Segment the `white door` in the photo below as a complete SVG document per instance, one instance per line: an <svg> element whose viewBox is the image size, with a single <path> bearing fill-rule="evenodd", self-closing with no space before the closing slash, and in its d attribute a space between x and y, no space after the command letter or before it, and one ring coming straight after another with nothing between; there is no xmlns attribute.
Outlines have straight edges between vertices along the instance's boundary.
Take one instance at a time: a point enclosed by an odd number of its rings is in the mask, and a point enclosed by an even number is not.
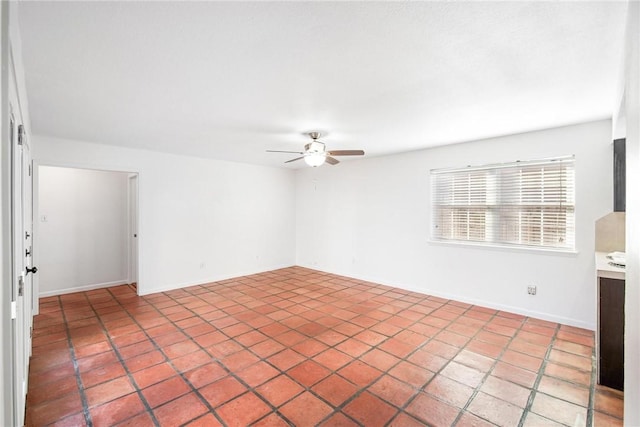
<svg viewBox="0 0 640 427"><path fill-rule="evenodd" d="M25 266L26 272L23 292L25 315L25 321L24 330L26 335L25 342L25 361L27 367L32 348L31 342L32 336L33 318L35 310L34 306L37 302L33 297L33 275L37 273L37 268L33 264L33 163L31 155L29 138L24 134L22 140L22 183L24 243L24 251L22 254L25 260Z"/></svg>
<svg viewBox="0 0 640 427"><path fill-rule="evenodd" d="M129 284L138 283L138 175L130 175L128 182L128 193L129 201L128 205L129 209L129 249L128 253L129 257Z"/></svg>
<svg viewBox="0 0 640 427"><path fill-rule="evenodd" d="M31 245L31 229L25 222L25 218L31 213L31 196L29 174L30 155L23 126L17 123L16 117L12 115L10 122L10 129L12 153L12 201L13 205L12 218L13 273L11 310L12 320L11 332L12 336L13 376L13 396L14 412L16 425L24 425L25 401L27 390L29 355L31 350L30 332L32 317L32 302L30 286L31 280L30 273L36 273L28 264L29 257L27 253Z"/></svg>

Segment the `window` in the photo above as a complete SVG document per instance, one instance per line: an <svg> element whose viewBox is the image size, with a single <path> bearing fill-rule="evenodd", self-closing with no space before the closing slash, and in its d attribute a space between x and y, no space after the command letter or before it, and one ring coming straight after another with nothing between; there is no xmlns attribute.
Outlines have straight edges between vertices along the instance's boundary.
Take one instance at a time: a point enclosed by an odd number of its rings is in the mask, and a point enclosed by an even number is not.
<svg viewBox="0 0 640 427"><path fill-rule="evenodd" d="M575 224L574 157L560 158L463 168L431 171L432 199L432 241L470 242L484 244L550 248L573 250L575 246Z"/></svg>

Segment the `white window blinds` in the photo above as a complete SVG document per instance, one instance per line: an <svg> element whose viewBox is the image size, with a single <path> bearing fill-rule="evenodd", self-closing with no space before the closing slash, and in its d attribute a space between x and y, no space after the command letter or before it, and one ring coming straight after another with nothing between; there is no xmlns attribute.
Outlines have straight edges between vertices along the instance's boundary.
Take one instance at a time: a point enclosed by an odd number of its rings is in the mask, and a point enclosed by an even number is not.
<svg viewBox="0 0 640 427"><path fill-rule="evenodd" d="M432 240L443 241L460 241L504 245L513 245L556 248L570 250L575 248L575 177L573 156L551 159L456 169L431 171L432 196Z"/></svg>

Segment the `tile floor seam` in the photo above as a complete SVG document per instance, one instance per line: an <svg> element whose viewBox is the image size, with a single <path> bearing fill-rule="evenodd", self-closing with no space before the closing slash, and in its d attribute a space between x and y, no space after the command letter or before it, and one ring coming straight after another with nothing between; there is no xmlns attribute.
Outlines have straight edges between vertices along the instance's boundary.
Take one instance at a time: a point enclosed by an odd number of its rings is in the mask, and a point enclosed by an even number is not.
<svg viewBox="0 0 640 427"><path fill-rule="evenodd" d="M155 415L151 406L148 400L142 392L146 388L141 388L127 365L123 356L118 347L113 340L109 331L102 320L101 316L96 311L92 304L91 306L99 320L110 344L125 372L132 384L145 409L144 412L148 413L155 426L160 427L160 422ZM157 350L161 351L148 333L122 304L120 300L109 289L108 291L113 300L117 302L120 307L140 329ZM119 422L126 421L140 414L135 414L130 417ZM164 405L175 399L162 403ZM118 399L124 396L120 396L112 400ZM153 350L141 354L149 353ZM166 361L166 356L163 352ZM183 396L178 396L177 399ZM103 402L102 405L108 402ZM137 357L137 355L132 357Z"/></svg>
<svg viewBox="0 0 640 427"><path fill-rule="evenodd" d="M214 408L208 401L201 393L191 382L183 373L176 369L176 372L179 372L178 375L182 376L184 381L188 384L209 409L210 413L213 413L216 418L223 426L227 426L227 423L222 418L216 410L216 408L219 408L232 401L248 393L252 393L270 407L272 412L268 413L263 417L261 417L257 420L255 422L269 415L274 412L278 414L282 417L288 422L290 422L285 416L278 411L278 407L276 407L258 392L254 390L256 389L247 383L233 371L226 366L223 361L212 355L206 350L206 348L197 343L191 336L187 339L190 340L195 344L202 350L206 352L217 362L220 367L226 371L228 375L232 377L237 381L241 383L246 389L246 391L223 402L221 402ZM211 324L196 313L192 311L193 315L198 317L202 320L209 324ZM295 399L299 394L298 394L286 402L280 405L280 407L284 406L287 403ZM166 295L170 298L177 302L177 304L182 306L182 304L178 302L172 297L170 295ZM240 343L240 346L244 347L244 350L249 351L249 348ZM259 361L268 362L257 355L255 357L259 357ZM248 368L250 366L254 365L259 362L254 363L242 369ZM258 385L261 385L269 381L274 378L272 378ZM167 319L171 322L175 325L175 323L171 319ZM203 415L201 414L196 417L197 419ZM230 339L234 339L234 337L230 337L226 336ZM276 369L278 368L270 364L270 365ZM173 400L183 397L180 396ZM244 323L243 321L238 323ZM282 374L285 375L284 371ZM163 405L167 403L166 401ZM223 334L225 333L221 331Z"/></svg>
<svg viewBox="0 0 640 427"><path fill-rule="evenodd" d="M518 427L523 427L527 417L531 411L533 404L538 393L538 388L541 381L543 377L547 362L553 349L553 345L556 341L557 335L560 329L561 325L557 323L554 333L545 353L545 355L542 360L542 364L537 374L536 378L532 387L532 391L526 404L525 411L522 416L518 425Z"/></svg>
<svg viewBox="0 0 640 427"><path fill-rule="evenodd" d="M93 427L93 423L91 414L89 410L85 387L84 387L79 368L78 360L75 356L75 351L70 330L62 303L62 299L58 297L65 325L67 340L77 382L83 409L82 410L87 427Z"/></svg>
<svg viewBox="0 0 640 427"><path fill-rule="evenodd" d="M297 364L292 366L285 371L280 374L285 375L294 382L302 387L307 392L308 392L314 396L332 407L337 409L337 407L333 405L324 398L316 393L312 388L314 386L320 383L322 380L318 381L314 383L309 386L307 386L301 383L294 378L291 377L287 372L294 368L294 367L299 365L304 362L302 361ZM287 422L291 422L279 412L278 408L284 407L288 403L292 401L302 393L297 394L293 396L288 400L281 404L277 407L273 406L270 402L263 397L259 392L255 391L254 394L255 394L268 405L277 413L284 417ZM254 391L255 389L247 384L240 378L235 376L235 373L229 371L232 376L237 380L248 387L249 387L249 391ZM267 363L276 369L278 369L278 367L270 363L267 358L263 358L256 354L256 357L259 357L259 361ZM240 344L243 348L244 346L244 350L251 351L250 348L241 343ZM337 375L343 378L338 372L334 371L330 371L332 374ZM328 348L334 348L338 345L343 341L339 342ZM267 413L265 416L255 421L256 422L265 417L270 416ZM311 360L311 358L302 355L305 359ZM286 350L286 348L275 354L274 355L282 352ZM230 339L234 339L235 337L226 336ZM219 404L218 407L222 406L225 402ZM230 401L240 396L237 396L229 400ZM228 368L224 365L224 369L228 370ZM275 321L273 323L279 323L281 322ZM247 324L241 321L239 323ZM332 416L332 414L329 414L328 417ZM255 365L257 362L249 366ZM258 329L252 328L256 331ZM221 361L220 361L223 365L225 364ZM357 393L358 396L361 393ZM245 306L245 308L250 309ZM268 379L265 383L269 381ZM272 355L267 357L274 356ZM207 350L203 348L205 351ZM223 333L225 332L220 331ZM251 352L254 354L256 353ZM329 376L325 377L326 378Z"/></svg>
<svg viewBox="0 0 640 427"><path fill-rule="evenodd" d="M125 363L125 361L118 347L113 340L99 313L95 309L92 303L88 301L90 307L98 319L108 341L122 367L125 371L127 377L132 384L135 390L135 392L141 400L146 412L149 413L155 425L159 427L159 422L153 413L149 404L146 398L142 393L142 389L138 385L132 373ZM135 321L128 311L122 305L115 295L109 289L108 291L110 295L114 299L133 321ZM114 401L125 396L118 396L111 401ZM98 406L105 404L109 402L101 402ZM139 414L133 414L131 419Z"/></svg>
<svg viewBox="0 0 640 427"><path fill-rule="evenodd" d="M594 353L595 355L595 346L592 347L592 353L589 358L591 367L590 382L589 388L564 378L551 377L563 382L580 387L587 388L589 391L589 395L587 407L559 396L551 395L545 392L538 390L539 384L545 375L545 369L549 361L551 361L550 356L553 350L564 352L563 350L555 349L553 345L558 339L557 336L563 326L559 323L552 339L552 342L543 360L543 364L538 372L535 384L534 392L532 396L530 404L532 405L537 395L540 394L574 405L587 409L587 417L585 420L585 426L591 426L589 411L593 414L596 410L591 405L591 395L595 393L595 389L597 385L595 381L595 371L596 373ZM547 417L533 412L535 414L543 418L548 419ZM559 362L560 366L566 366ZM553 420L555 422L560 423L559 421Z"/></svg>
<svg viewBox="0 0 640 427"><path fill-rule="evenodd" d="M411 414L406 413L405 409L414 401L417 399L421 392L424 392L426 388L455 358L458 355L463 351L465 347L460 347L454 355L447 359L447 362L438 371L434 372L434 375L409 399L405 403L400 409L400 412L393 417L386 425L390 426L393 420L403 413L415 419ZM483 324L473 336L469 337L469 341L474 337L476 337L490 321L496 317L499 312L497 309L496 312L492 315L490 320L486 320ZM474 394L470 396L465 407L461 409L457 417L452 423L454 426L458 421L466 407L475 395L475 391ZM432 337L419 348L410 354L413 354L434 340L441 342L441 341L436 339L437 334ZM455 319L459 319L463 314L468 312L473 306L467 308L464 312L459 314ZM454 322L452 319L447 325L441 328L440 333ZM443 401L436 396L433 397L441 401ZM448 404L446 401L442 403ZM495 363L497 363L497 358Z"/></svg>
<svg viewBox="0 0 640 427"><path fill-rule="evenodd" d="M318 381L318 382L313 384L309 387L306 387L305 385L298 383L296 379L292 378L295 382L303 387L305 387L306 390L332 407L355 422L359 425L363 425L356 420L355 420L350 416L342 411L347 405L356 399L363 393L368 390L368 389L371 385L371 384L368 386L364 388L359 388L359 390L348 399L338 406L336 406L327 401L321 396L317 395L315 392L311 387L316 385L320 383L322 380ZM375 346L371 346L371 348L364 353L362 353L359 357L358 355L358 359L362 357L364 355L370 352L374 349L379 345L385 342L401 332L402 331L398 331L398 332L391 336L387 336L389 337ZM351 338L358 340L354 337L351 337L343 341L341 341L328 347L328 348L332 348L338 350L335 348L343 342L346 341ZM336 371L330 371L331 373L340 377L350 382L352 382L345 378ZM387 371L391 369L399 364L403 361L403 359L399 359L395 364L390 367ZM333 413L329 414L327 417L319 422L325 421L332 417ZM289 402L295 399L296 395L289 400ZM346 323L352 324L354 324L348 321L350 320L345 320ZM411 324L419 323L417 319L416 321ZM287 403L283 403L283 404L279 406L282 407ZM387 291L380 295L384 295L384 293L390 292L392 291ZM365 328L362 330L370 330L369 328ZM308 337L310 336L303 333L303 334ZM293 365L296 366L304 362L301 362L297 365ZM281 322L275 321L276 323L280 323ZM416 394L419 393L419 389L416 393ZM380 378L379 378L375 381L377 382ZM291 378L288 374L287 377ZM332 330L334 329L332 328L328 328ZM310 358L306 357L306 358L310 360ZM292 369L294 367L292 367L288 369ZM421 318L426 317L425 315ZM337 291L335 292L339 292L341 291ZM378 321L376 324L379 323ZM426 344L426 341L425 343L422 344ZM408 357L409 355L405 356ZM358 326L360 325L355 325ZM385 350L380 350L383 351Z"/></svg>
<svg viewBox="0 0 640 427"><path fill-rule="evenodd" d="M478 386L476 386L471 395L464 406L458 414L452 425L457 425L460 421L463 415L468 412L469 407L479 393L481 393L481 388L492 373L499 361L501 361L502 357L509 349L510 344L512 343L526 322L527 317L523 317L520 322L520 324L516 329L514 333L504 345L503 348L496 358L492 358L494 361L483 377ZM498 315L502 310L497 310L485 324L486 325L490 323L498 317L503 317ZM472 414L492 424L494 423L476 414ZM473 337L477 336L485 328L481 328ZM493 396L495 398L505 402L504 400ZM454 356L449 363L455 359ZM525 412L523 408L523 415ZM506 381L510 382L512 381L506 380Z"/></svg>
<svg viewBox="0 0 640 427"><path fill-rule="evenodd" d="M253 388L246 383L226 366L222 361L208 352L206 348L197 343L193 338L185 334L188 338L184 341L191 341L201 349L211 356L214 362L223 369L232 377L246 387L246 391L225 401L221 402L214 408L202 394L199 389L195 387L182 371L173 364L172 359L168 357L163 350L152 337L146 335L153 343L157 350L161 352L167 361L175 371L177 375L183 379L191 389L207 408L210 413L224 426L228 425L221 417L216 409L250 392L253 392ZM180 395L159 405L158 407L162 406L179 399L186 395ZM163 317L174 326L176 326L174 321L169 318L163 313L159 311L159 315ZM161 293L174 301L178 305L184 307L183 305L174 298L164 292ZM267 405L272 406L269 402L262 398L262 396L256 393L252 393L258 395L259 398L264 401ZM194 315L207 323L209 323L199 315L191 310L190 310ZM185 422L187 423L195 420L201 417L204 414L199 414L193 419ZM149 408L149 412L153 413L153 409ZM272 407L272 411L277 408ZM166 381L166 379L160 382Z"/></svg>
<svg viewBox="0 0 640 427"><path fill-rule="evenodd" d="M348 399L338 406L333 405L321 396L320 396L311 388L317 384L323 380L321 380L316 383L315 383L308 387L303 384L299 383L295 378L292 378L284 372L282 373L291 379L298 384L305 388L306 391L309 392L321 400L340 411L344 414L341 410L346 406L352 401L358 398L363 392L367 391L371 384L368 386L364 388L360 388L357 392ZM371 348L364 353L357 357L359 358L366 354L370 352L381 344L394 337L402 331L399 331L394 334L375 346L371 346ZM430 340L426 340L420 347L405 356L405 359L418 350L423 346L427 344ZM343 342L348 340L349 338L347 339L339 342L328 347L328 348L332 348L338 350L335 348ZM390 367L387 371L391 370L394 366L396 366L401 363L404 359L399 359L395 364ZM345 378L336 371L330 371L332 374L337 375L341 378L343 378L348 381L352 382ZM260 361L266 362L267 363L271 366L277 369L277 367L271 364L268 360L260 358ZM284 406L287 403L295 399L298 395L297 395L295 396L294 396L288 401L280 405L280 407ZM291 367L287 370L287 372L294 367L304 362L301 362ZM245 350L252 351L247 347L242 344L239 344L243 346ZM417 320L410 324L413 325L419 322L419 320ZM389 290L380 295L384 295L384 293L393 292L393 290ZM250 310L252 309L247 307L243 304L239 304L241 305ZM419 303L415 303L410 306L411 308ZM303 333L306 337L313 338L308 335ZM310 360L312 359L303 355L306 359ZM226 336L230 339L234 339L234 337L229 337L228 335ZM452 319L447 325L451 324L453 321ZM281 324L278 320L273 322ZM346 320L344 321L351 324L354 324ZM461 314L456 317L456 319L462 315L463 314ZM369 330L369 328L365 328L362 330ZM440 308L445 305L447 304L445 302ZM422 319L427 316L423 316L419 319ZM357 340L357 338L353 337L349 337L355 339ZM241 321L238 323L242 323L247 324ZM420 390L419 390L415 393L418 394ZM267 402L270 406L271 405L267 400L266 404ZM423 298L428 300L428 297ZM335 291L334 293L337 292L341 292L339 291ZM169 296L171 298L175 301L176 300ZM332 328L328 328L332 330L334 329ZM261 356L257 355L255 356L259 357ZM384 350L379 349L383 352ZM179 305L180 303L176 301ZM368 345L369 344L363 343L364 344ZM328 417L332 416L330 414ZM294 298L296 297L292 297L290 298ZM378 379L376 381L380 379L378 377ZM376 324L379 323L378 321ZM224 333L223 331L220 332ZM260 397L262 398L261 394ZM235 378L238 379L240 378Z"/></svg>
<svg viewBox="0 0 640 427"><path fill-rule="evenodd" d="M141 391L145 389L161 383L167 380L166 378L159 382L144 388L141 388L130 370L126 365L125 360L117 349L116 345L112 344L113 349L117 353L119 361L127 373L127 375L132 382L140 399L141 399L146 409L146 411L151 417L156 426L160 426L160 422L158 421L152 408L147 399ZM146 331L138 321L118 299L115 295L109 291L114 299L127 314L131 319L141 330L149 341L153 344L154 348L162 354L165 361L164 363L169 363L172 368L176 372L176 376L181 376L180 372L173 364L170 358L168 358L162 349L150 335ZM186 395L179 395L157 406L160 407L179 399ZM109 341L113 342L106 328L103 325ZM159 315L165 318L170 322L174 323L162 313L158 311ZM208 403L198 392L199 398L203 401L206 406ZM154 350L139 354L141 355L149 353ZM193 388L191 384L188 381L187 384ZM210 412L212 409L209 404L209 408ZM132 346L138 344L133 342ZM182 380L186 380L183 376ZM197 418L203 414L199 414ZM157 364L151 366L157 366ZM139 414L135 414L134 417ZM137 357L137 355L132 357Z"/></svg>
<svg viewBox="0 0 640 427"><path fill-rule="evenodd" d="M385 375L389 375L394 376L388 373L390 371L408 358L408 357L424 347L428 343L436 337L430 337L429 339L424 341L420 346L413 351L409 353L403 358L398 357L399 360L392 365L384 372L372 383L365 387L360 389L348 399L338 406L333 406L343 414L353 420L354 419L341 410L362 395L361 394L365 392L369 392L369 388L376 383ZM378 347L389 340L393 338L407 328L403 328L402 330L398 331L392 335L388 336L385 340L371 347L370 349L358 356L358 359L367 354L372 352L375 348L387 354L391 354L384 350L379 348ZM422 390L426 385L426 384L421 387L414 387L410 385L415 391L411 398L402 407L406 407ZM402 408L394 405L398 410L396 414L388 421L387 425L393 421L400 414L404 412ZM409 325L414 325L420 322L417 320ZM342 378L343 378L339 373L335 372L334 373ZM447 325L447 326L454 322L451 320ZM336 343L332 348L333 348L341 343ZM382 294L389 292L393 292L393 290L390 290ZM383 320L376 323L376 325L384 321ZM366 330L370 330L371 327L363 329ZM360 425L363 425L355 420L354 421ZM419 305L416 303L410 306ZM460 317L463 314L460 314L456 319ZM426 315L420 318L422 319L428 315ZM372 366L367 363L362 361L369 366ZM399 380L400 381L406 384L406 382ZM441 308L446 304L442 304ZM428 300L428 297L423 298ZM441 331L445 329L444 326ZM390 355L396 357L398 356L392 355ZM346 322L350 323L348 320ZM330 413L329 417L332 415Z"/></svg>
<svg viewBox="0 0 640 427"><path fill-rule="evenodd" d="M145 330L132 315L131 317L134 322L138 325L157 350L162 354L165 359L165 363L169 363L177 374L175 375L181 377L198 397L207 408L209 412L213 414L216 419L224 426L227 425L215 409L194 385L186 377L183 372L174 365L171 358L166 355L162 348ZM142 399L143 399L148 412L149 412L157 426L161 426L159 422L156 418L153 410L144 397L141 388L138 393ZM237 380L242 380L236 377L216 357L207 352L222 369L224 369L233 376ZM185 396L186 394L175 397L157 406L160 407L166 405L171 402L175 401ZM164 318L173 325L177 327L174 321L170 319L162 312L158 311L159 315ZM186 421L186 423L193 421L201 417L204 414L199 414L194 419ZM190 337L187 339L189 339L197 345L203 350L207 351ZM228 400L230 401L247 393L243 393ZM130 314L122 304L118 301L122 308L130 315ZM219 407L229 402L227 401L220 403ZM123 359L121 364L127 369ZM165 379L155 384L160 384L168 379ZM169 296L168 297L173 299L174 301L176 300ZM178 306L183 304L177 303ZM135 377L131 379L135 381ZM135 382L136 386L137 386L137 382ZM243 383L243 385L249 386ZM194 313L194 315L198 315Z"/></svg>
<svg viewBox="0 0 640 427"><path fill-rule="evenodd" d="M595 344L592 350L592 361L590 380L589 394L588 405L587 420L586 427L592 427L594 422L595 403L595 399L597 380L597 362L596 358L597 356L596 349Z"/></svg>
<svg viewBox="0 0 640 427"><path fill-rule="evenodd" d="M465 404L452 424L455 425L459 423L462 417L467 411L468 408L475 399L477 395L481 392L480 390L482 386L493 371L495 367L507 350L517 334L516 331L504 346L502 350L494 360L490 367L483 377L479 385L475 387L475 388ZM498 309L492 316L485 324L486 325L496 318L500 312ZM520 326L517 330L521 330L522 326L525 322L525 318L521 322ZM474 336L475 337L484 329L480 329ZM484 420L493 424L491 421L483 418ZM455 359L455 357L450 360L449 363ZM478 415L474 414L480 418Z"/></svg>

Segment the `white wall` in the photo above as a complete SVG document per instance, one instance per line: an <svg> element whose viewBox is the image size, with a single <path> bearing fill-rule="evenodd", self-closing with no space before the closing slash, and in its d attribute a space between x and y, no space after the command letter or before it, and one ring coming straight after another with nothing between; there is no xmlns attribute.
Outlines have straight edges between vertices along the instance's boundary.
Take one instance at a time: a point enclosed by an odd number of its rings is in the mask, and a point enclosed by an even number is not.
<svg viewBox="0 0 640 427"><path fill-rule="evenodd" d="M294 172L289 170L183 156L46 137L35 136L34 160L41 165L52 165L118 171L137 172L139 176L139 293L144 294L289 266L295 264L295 237Z"/></svg>
<svg viewBox="0 0 640 427"><path fill-rule="evenodd" d="M47 296L127 283L128 249L127 233L128 217L128 173L41 166L38 171L38 196L39 216L34 219L39 222L38 231L39 296Z"/></svg>
<svg viewBox="0 0 640 427"><path fill-rule="evenodd" d="M626 61L624 83L625 90L626 144L626 244L627 258L625 312L625 382L624 417L625 425L634 426L640 425L640 358L640 2L629 2L625 52Z"/></svg>
<svg viewBox="0 0 640 427"><path fill-rule="evenodd" d="M333 167L297 170L297 264L431 294L479 304L593 329L595 319L594 221L612 210L612 161L611 122L610 120L431 149L392 156L359 160ZM430 169L552 157L571 154L576 155L576 244L578 253L573 255L428 243L430 224ZM528 296L525 288L531 284L538 285L538 295Z"/></svg>

